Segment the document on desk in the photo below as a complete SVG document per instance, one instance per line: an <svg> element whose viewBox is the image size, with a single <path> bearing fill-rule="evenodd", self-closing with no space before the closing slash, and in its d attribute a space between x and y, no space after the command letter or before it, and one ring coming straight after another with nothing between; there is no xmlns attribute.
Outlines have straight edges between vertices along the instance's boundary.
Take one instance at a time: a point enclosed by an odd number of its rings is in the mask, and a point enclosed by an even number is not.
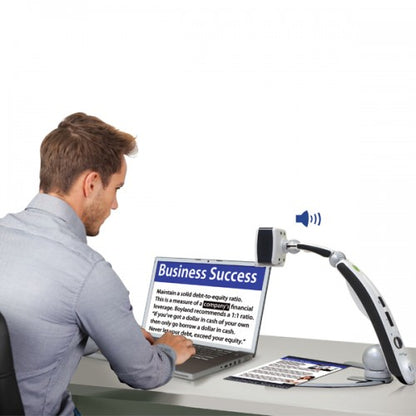
<svg viewBox="0 0 416 416"><path fill-rule="evenodd" d="M348 367L347 365L292 356L288 356L229 377L225 378L227 380L243 382L263 385L282 388L289 388L336 372Z"/></svg>

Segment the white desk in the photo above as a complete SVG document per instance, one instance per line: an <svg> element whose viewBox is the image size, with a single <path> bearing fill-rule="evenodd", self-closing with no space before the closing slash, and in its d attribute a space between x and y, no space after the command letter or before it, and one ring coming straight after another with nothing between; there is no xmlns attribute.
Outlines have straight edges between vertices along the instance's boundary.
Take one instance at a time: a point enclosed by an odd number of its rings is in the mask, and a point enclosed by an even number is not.
<svg viewBox="0 0 416 416"><path fill-rule="evenodd" d="M196 381L192 382L175 378L166 385L151 391L134 390L119 382L107 362L89 358L83 358L71 382L70 390L83 413L82 403L86 400L89 404L85 414L133 414L137 408L137 414L185 414L183 410L175 410L175 406L181 406L202 409L213 409L222 413L205 413L201 410L202 414L223 414L227 411L248 414L275 415L318 415L322 416L373 415L416 415L416 385L406 386L395 379L392 383L376 386L331 389L325 388L307 388L297 387L283 389L224 380L225 377L288 355L292 355L335 362L360 361L367 344L261 336L256 357L250 361ZM363 375L362 369L349 368L318 380L318 382L344 382L349 375ZM416 349L410 349L411 359L416 363ZM162 405L162 410L158 410L157 405ZM151 405L156 404L153 412Z"/></svg>

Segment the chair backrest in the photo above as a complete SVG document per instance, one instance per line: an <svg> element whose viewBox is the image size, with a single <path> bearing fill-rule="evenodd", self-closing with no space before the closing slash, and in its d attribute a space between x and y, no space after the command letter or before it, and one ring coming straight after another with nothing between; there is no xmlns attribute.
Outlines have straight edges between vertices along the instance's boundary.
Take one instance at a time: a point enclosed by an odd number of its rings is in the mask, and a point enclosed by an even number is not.
<svg viewBox="0 0 416 416"><path fill-rule="evenodd" d="M24 410L15 374L13 359L8 328L4 317L0 312L0 415L24 415Z"/></svg>

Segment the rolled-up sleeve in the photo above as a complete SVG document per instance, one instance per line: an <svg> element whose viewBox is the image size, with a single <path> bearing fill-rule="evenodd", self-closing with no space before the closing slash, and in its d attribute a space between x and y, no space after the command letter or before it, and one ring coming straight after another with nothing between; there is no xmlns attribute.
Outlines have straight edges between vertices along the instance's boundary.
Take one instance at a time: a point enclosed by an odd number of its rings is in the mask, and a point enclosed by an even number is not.
<svg viewBox="0 0 416 416"><path fill-rule="evenodd" d="M109 263L100 261L94 265L79 294L76 307L77 323L87 335L92 338L108 361L120 380L133 388L150 389L163 385L171 379L174 369L176 357L175 352L167 345L151 345L144 337L139 326L134 317L129 299L129 293Z"/></svg>

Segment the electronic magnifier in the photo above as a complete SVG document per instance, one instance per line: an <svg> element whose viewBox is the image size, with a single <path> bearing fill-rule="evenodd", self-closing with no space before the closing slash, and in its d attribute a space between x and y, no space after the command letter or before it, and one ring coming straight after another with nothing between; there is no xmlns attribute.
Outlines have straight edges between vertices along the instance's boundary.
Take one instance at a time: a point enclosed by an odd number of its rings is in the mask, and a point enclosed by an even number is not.
<svg viewBox="0 0 416 416"><path fill-rule="evenodd" d="M379 341L388 369L401 383L410 385L415 383L415 368L411 362L396 323L391 312L384 299L371 281L361 270L348 260L344 254L338 251L333 251L323 247L302 244L296 240L287 241L285 230L273 228L259 228L257 234L257 259L258 263L282 267L285 263L286 252L295 254L302 250L313 252L329 259L330 264L337 269L345 278L356 302L359 307L371 320Z"/></svg>

